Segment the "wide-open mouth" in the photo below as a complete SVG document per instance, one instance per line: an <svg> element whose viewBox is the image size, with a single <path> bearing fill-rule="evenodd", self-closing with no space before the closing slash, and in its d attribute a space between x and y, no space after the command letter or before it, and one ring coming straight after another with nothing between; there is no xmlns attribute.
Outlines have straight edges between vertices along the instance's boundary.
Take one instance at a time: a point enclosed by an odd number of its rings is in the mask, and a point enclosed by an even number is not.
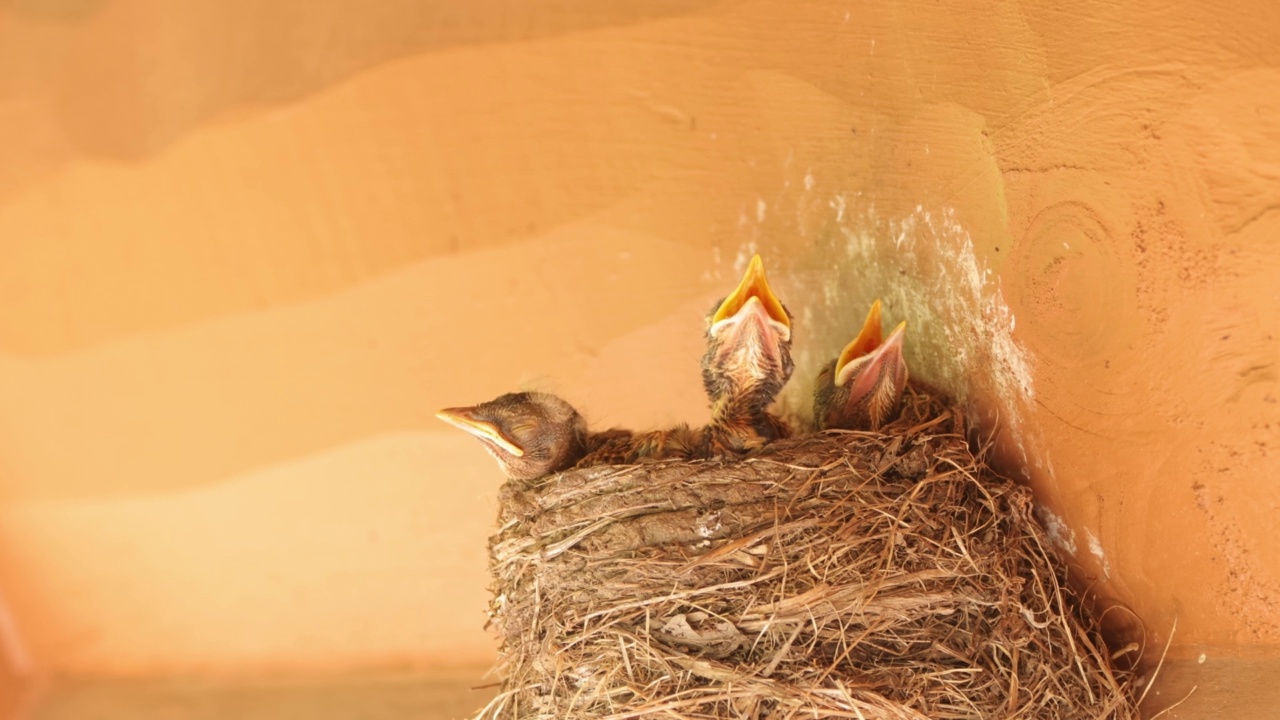
<svg viewBox="0 0 1280 720"><path fill-rule="evenodd" d="M889 360L901 360L906 325L906 321L900 322L886 339L882 337L881 313L881 302L877 299L873 304L858 336L843 349L837 361L834 382L835 386L842 386L860 369L865 371L868 376L874 377L878 375L877 368Z"/></svg>
<svg viewBox="0 0 1280 720"><path fill-rule="evenodd" d="M451 425L467 432L483 441L494 445L513 456L521 457L525 454L523 449L504 436L495 424L478 418L475 413L475 408L469 407L446 408L436 413L437 418Z"/></svg>
<svg viewBox="0 0 1280 720"><path fill-rule="evenodd" d="M720 305L711 317L711 331L715 335L720 327L742 318L747 314L755 313L772 325L782 340L789 340L791 324L788 314L770 288L766 279L761 258L757 253L752 259L743 278L737 287Z"/></svg>
<svg viewBox="0 0 1280 720"><path fill-rule="evenodd" d="M837 360L835 383L839 387L847 381L848 377L856 367L855 361L869 354L882 344L881 300L877 299L873 303L859 333L841 352Z"/></svg>

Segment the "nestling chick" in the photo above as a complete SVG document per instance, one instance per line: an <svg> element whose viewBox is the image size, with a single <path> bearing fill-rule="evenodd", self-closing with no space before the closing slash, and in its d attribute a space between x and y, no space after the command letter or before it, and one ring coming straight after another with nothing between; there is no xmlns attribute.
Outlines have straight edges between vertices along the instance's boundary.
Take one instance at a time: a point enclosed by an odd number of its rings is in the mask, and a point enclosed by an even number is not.
<svg viewBox="0 0 1280 720"><path fill-rule="evenodd" d="M701 364L705 389L711 401L712 419L705 432L710 454L740 453L789 435L787 424L766 410L791 376L794 366L790 352L792 323L790 314L769 287L760 256L756 254L752 259L743 278L735 290L714 307L707 320L707 349Z"/></svg>
<svg viewBox="0 0 1280 720"><path fill-rule="evenodd" d="M570 468L587 453L587 432L585 420L569 403L552 394L537 392L507 393L493 400L469 407L448 408L437 412L436 417L478 438L510 479L529 480Z"/></svg>
<svg viewBox="0 0 1280 720"><path fill-rule="evenodd" d="M817 379L814 392L814 418L818 430L831 429L876 430L890 420L896 412L908 378L908 369L902 353L906 322L900 322L885 340L882 336L880 300L875 300L861 330L855 339L847 345L836 359L823 368Z"/></svg>
<svg viewBox="0 0 1280 720"><path fill-rule="evenodd" d="M635 432L623 429L613 429L588 434L586 454L574 467L614 464L630 464L645 459L693 459L706 456L705 431L681 424L670 428L641 432Z"/></svg>
<svg viewBox="0 0 1280 720"><path fill-rule="evenodd" d="M493 400L470 407L450 408L437 412L438 418L478 438L510 479L527 481L572 468L609 464L630 464L642 459L691 458L705 456L704 431L681 425L666 429L640 432L622 429L588 432L585 419L571 404L555 395L541 392L507 393Z"/></svg>

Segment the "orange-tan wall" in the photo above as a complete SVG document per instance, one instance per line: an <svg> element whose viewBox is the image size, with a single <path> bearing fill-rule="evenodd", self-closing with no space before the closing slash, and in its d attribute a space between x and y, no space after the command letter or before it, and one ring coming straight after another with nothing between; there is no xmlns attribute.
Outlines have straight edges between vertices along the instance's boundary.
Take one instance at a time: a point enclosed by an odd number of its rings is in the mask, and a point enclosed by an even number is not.
<svg viewBox="0 0 1280 720"><path fill-rule="evenodd" d="M1001 460L1036 489L1052 531L1103 593L1129 603L1161 643L1177 618L1176 648L1280 645L1280 547L1271 539L1280 495L1278 352L1280 297L1280 7L1272 3L1093 3L835 2L657 2L629 9L576 0L540 8L515 0L464 3L17 1L0 7L0 594L17 622L2 646L43 672L95 674L286 671L487 662L485 546L499 474L474 441L432 420L433 410L528 386L559 391L598 424L646 426L705 417L696 368L704 312L758 249L797 321L797 375L785 404L802 411L807 382L881 296L890 322L907 318L913 372L952 389L995 429Z"/></svg>

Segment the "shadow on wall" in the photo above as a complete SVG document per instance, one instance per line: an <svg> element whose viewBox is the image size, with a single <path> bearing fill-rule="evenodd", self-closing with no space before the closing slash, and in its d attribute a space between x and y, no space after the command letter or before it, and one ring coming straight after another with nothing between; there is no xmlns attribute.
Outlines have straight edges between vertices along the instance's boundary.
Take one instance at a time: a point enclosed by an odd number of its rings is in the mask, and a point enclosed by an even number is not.
<svg viewBox="0 0 1280 720"><path fill-rule="evenodd" d="M31 672L31 661L24 642L19 633L16 621L2 592L0 592L0 719L21 717L22 706L28 700L26 684Z"/></svg>

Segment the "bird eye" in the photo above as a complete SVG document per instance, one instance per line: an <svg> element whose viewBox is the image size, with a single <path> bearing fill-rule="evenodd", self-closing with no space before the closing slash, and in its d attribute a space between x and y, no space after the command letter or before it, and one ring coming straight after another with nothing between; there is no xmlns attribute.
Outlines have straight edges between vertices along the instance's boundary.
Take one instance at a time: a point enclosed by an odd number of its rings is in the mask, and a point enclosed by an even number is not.
<svg viewBox="0 0 1280 720"><path fill-rule="evenodd" d="M521 423L523 424L518 424L512 427L511 431L516 434L524 434L533 430L534 426L529 423Z"/></svg>

